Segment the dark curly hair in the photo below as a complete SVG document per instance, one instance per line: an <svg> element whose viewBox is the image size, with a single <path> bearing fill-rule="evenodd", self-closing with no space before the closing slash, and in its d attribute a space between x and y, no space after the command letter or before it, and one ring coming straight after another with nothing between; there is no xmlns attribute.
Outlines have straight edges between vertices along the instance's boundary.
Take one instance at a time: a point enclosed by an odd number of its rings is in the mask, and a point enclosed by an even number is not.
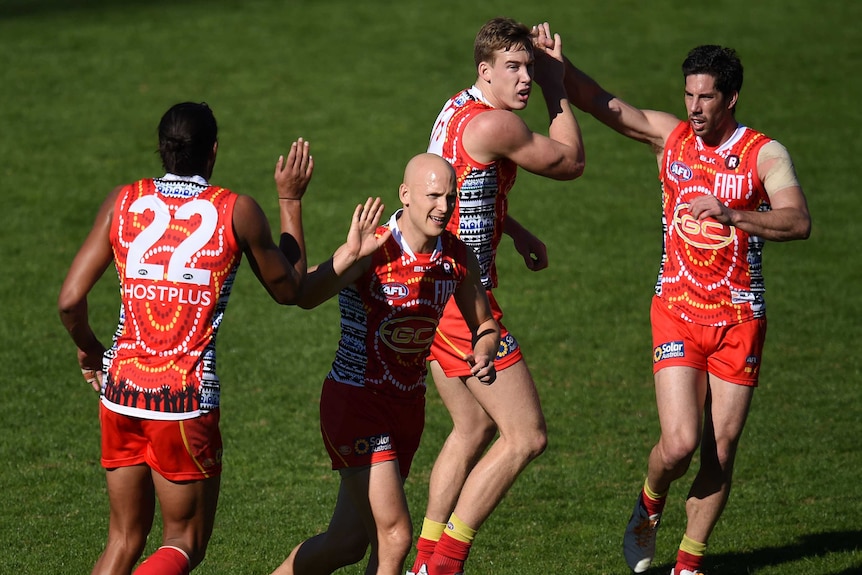
<svg viewBox="0 0 862 575"><path fill-rule="evenodd" d="M734 49L715 45L701 45L691 50L682 64L682 70L684 77L697 74L706 74L712 76L715 80L715 86L725 97L730 97L735 92L740 92L743 84L743 67L740 59Z"/></svg>
<svg viewBox="0 0 862 575"><path fill-rule="evenodd" d="M159 141L159 152L164 169L169 173L185 176L205 175L213 147L217 140L217 123L212 111L206 103L183 102L172 106L162 117L158 127Z"/></svg>

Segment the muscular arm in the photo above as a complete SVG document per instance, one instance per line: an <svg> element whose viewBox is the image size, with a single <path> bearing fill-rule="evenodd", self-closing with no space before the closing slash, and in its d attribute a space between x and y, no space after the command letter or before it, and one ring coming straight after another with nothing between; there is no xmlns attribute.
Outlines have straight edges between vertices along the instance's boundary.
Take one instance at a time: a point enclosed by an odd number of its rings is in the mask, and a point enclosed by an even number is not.
<svg viewBox="0 0 862 575"><path fill-rule="evenodd" d="M304 309L312 309L340 292L344 288L357 280L370 266L370 255L386 242L392 232L388 230L378 237L374 234L384 207L379 198L373 200L369 197L364 206L360 203L354 211L346 242L339 247L331 258L313 267L309 271L297 304Z"/></svg>
<svg viewBox="0 0 862 575"><path fill-rule="evenodd" d="M765 145L759 152L757 161L758 169L770 200L771 210L762 212L734 210L726 206L714 196L706 195L693 199L690 206L691 214L698 219L711 217L722 223L733 226L750 234L772 241L786 241L806 238L810 235L811 223L806 199L798 182L789 153L780 143L774 141Z"/></svg>
<svg viewBox="0 0 862 575"><path fill-rule="evenodd" d="M480 114L468 124L464 131L464 144L467 151L475 160L488 163L503 158L508 158L522 168L538 175L558 180L572 180L584 174L585 156L580 127L569 103L563 79L565 71L563 63L562 46L559 35L555 35L553 40L549 40L546 48L534 47L536 57L534 80L541 88L550 119L548 136L533 132L520 117L511 111L500 109Z"/></svg>
<svg viewBox="0 0 862 575"><path fill-rule="evenodd" d="M287 158L279 157L275 170L275 177L279 203L281 230L279 246L274 244L270 227L265 215L255 200L247 196L239 196L234 209L233 224L237 239L255 274L274 300L281 304L293 304L298 296L307 271L306 254L301 213L301 200L311 179L314 165L307 142L300 138L292 144Z"/></svg>
<svg viewBox="0 0 862 575"><path fill-rule="evenodd" d="M109 237L114 205L121 185L112 191L102 203L94 224L84 243L76 255L64 281L58 299L58 308L61 321L75 343L80 367L84 370L101 373L101 361L105 348L93 332L88 319L88 294L110 264L113 258ZM99 381L90 381L95 390L99 391Z"/></svg>
<svg viewBox="0 0 862 575"><path fill-rule="evenodd" d="M468 274L466 280L461 283L453 296L465 320L473 335L473 353L468 359L471 365L472 374L485 384L493 383L495 377L494 364L500 341L500 329L498 324L493 318L487 294L480 281L480 272L478 262L471 250L467 250L468 266Z"/></svg>
<svg viewBox="0 0 862 575"><path fill-rule="evenodd" d="M637 141L648 144L656 155L660 156L664 148L667 138L680 121L676 116L664 112L638 109L602 88L597 82L566 59L565 87L569 100L579 109L590 114L603 123L621 134Z"/></svg>

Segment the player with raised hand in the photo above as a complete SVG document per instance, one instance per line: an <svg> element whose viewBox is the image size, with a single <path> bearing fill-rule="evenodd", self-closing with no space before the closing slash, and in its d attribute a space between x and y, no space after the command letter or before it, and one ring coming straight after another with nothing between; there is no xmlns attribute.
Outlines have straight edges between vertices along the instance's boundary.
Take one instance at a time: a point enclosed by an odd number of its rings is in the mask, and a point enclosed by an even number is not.
<svg viewBox="0 0 862 575"><path fill-rule="evenodd" d="M475 83L446 101L433 126L428 151L442 156L453 165L457 175L458 189L455 211L448 228L472 248L479 261L483 283L498 322L503 314L491 290L497 287L496 251L504 233L510 235L529 269L539 271L548 265L544 244L509 215L507 197L514 184L518 168L556 180L570 180L580 176L584 168L584 153L580 130L565 93L561 37L550 35L548 24L542 24L549 45L534 49L534 37L529 28L509 18L495 18L483 24L474 41ZM427 509L410 574L451 575L462 571L478 528L486 521L523 469L546 448L546 426L535 385L516 338L502 326L502 342L496 358L497 383L490 388L480 384L462 364L470 345L470 333L456 307L449 305L440 323L430 356L434 383L451 416L454 425L438 455L431 474ZM516 111L526 108L536 83L540 85L549 117L548 136L532 131Z"/></svg>
<svg viewBox="0 0 862 575"><path fill-rule="evenodd" d="M334 469L340 473L340 487L335 508L327 530L297 545L273 575L327 574L363 559L370 544L371 554L365 574L400 575L412 538L412 525L403 488L424 427L426 358L438 322L448 301L453 300L463 315L472 335L470 349L460 360L475 379L488 387L495 379L494 361L500 334L480 279L478 263L468 247L445 229L454 205L456 182L453 168L438 156L425 153L410 159L398 192L402 207L383 227L376 226L383 208L378 198L357 206L347 240L329 260L311 269L298 304L309 309L338 294L341 316L341 337L332 367L324 382L320 402L321 432Z"/></svg>
<svg viewBox="0 0 862 575"><path fill-rule="evenodd" d="M743 80L743 66L734 49L706 44L691 50L682 64L686 120L665 112L639 109L613 95L568 61L565 79L567 91L573 104L623 135L648 145L656 157L662 194L663 253L650 314L654 349L653 358L660 436L649 456L647 475L624 535L623 550L628 565L636 573L647 571L655 555L656 537L671 484L686 473L696 451L700 448L700 465L686 499L687 524L671 575L698 575L708 540L728 500L737 448L759 378L766 325L762 256L765 240L780 241L808 238L811 225L807 204L788 152L780 143L740 123L735 115ZM547 34L540 32L540 40L552 44Z"/></svg>
<svg viewBox="0 0 862 575"><path fill-rule="evenodd" d="M100 392L101 462L105 468L110 510L107 544L92 571L93 575L130 573L143 552L154 518L155 502L159 501L163 524L162 545L135 570L136 575L186 575L203 560L214 523L222 468L222 443L219 427L220 382L216 372L216 338L241 259L245 255L258 279L277 303L290 304L299 296L307 268L300 206L314 167L307 141L294 141L287 157L279 157L275 171L281 218L281 246L275 245L267 219L254 199L209 183L218 151L217 123L207 104L181 103L170 108L159 121L159 151L166 175L116 187L104 200L91 230L68 271L57 302L61 319L77 348L79 364L88 383ZM113 261L120 279L122 307L112 347L106 351L89 325L87 295Z"/></svg>

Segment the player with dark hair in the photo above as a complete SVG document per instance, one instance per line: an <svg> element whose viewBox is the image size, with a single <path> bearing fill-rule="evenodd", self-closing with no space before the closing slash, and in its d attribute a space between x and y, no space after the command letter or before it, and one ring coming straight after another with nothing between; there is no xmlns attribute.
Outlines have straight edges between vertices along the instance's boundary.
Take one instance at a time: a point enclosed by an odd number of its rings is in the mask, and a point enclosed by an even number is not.
<svg viewBox="0 0 862 575"><path fill-rule="evenodd" d="M570 108L563 83L564 67L559 35L552 47L534 50L532 30L511 18L495 18L482 25L473 44L477 75L474 85L449 99L433 124L428 151L442 156L456 168L458 187L456 209L448 227L476 253L495 318L500 321L503 314L491 291L497 284L495 253L504 233L510 235L529 269L537 271L548 267L545 245L508 215L507 196L514 184L518 168L559 181L580 177L584 168L584 154L579 126ZM491 388L481 385L464 366L463 357L470 349L470 334L457 308L450 303L440 323L430 356L434 383L453 420L453 427L436 460L430 477L428 502L411 574L450 575L461 572L477 531L492 513L523 469L546 449L546 426L535 385L517 341L504 327L496 361L498 382ZM535 82L540 86L550 118L548 137L535 132L514 112L526 108Z"/></svg>
<svg viewBox="0 0 862 575"><path fill-rule="evenodd" d="M655 555L656 536L671 483L685 474L699 446L701 463L686 500L687 525L671 575L697 575L702 564L707 541L728 499L737 448L758 381L766 330L766 314L761 263L764 240L783 241L808 238L811 224L806 201L787 150L776 141L740 123L734 115L743 81L743 67L735 51L721 46L705 45L691 49L682 66L687 121L665 112L638 109L609 93L569 62L565 78L571 103L625 136L649 145L656 157L662 190L663 254L651 309L656 397L661 434L649 457L648 472L623 539L625 560L635 573L647 571Z"/></svg>
<svg viewBox="0 0 862 575"><path fill-rule="evenodd" d="M382 227L375 226L383 208L378 199L357 207L347 240L328 261L310 270L299 304L309 309L338 294L341 313L341 337L332 368L324 383L320 402L321 432L334 469L342 476L334 513L326 531L299 544L274 574L286 575L326 574L363 559L370 543L372 550L366 574L399 575L412 542L412 526L403 488L424 426L426 359L437 323L447 302L452 299L463 314L473 335L470 354L461 361L481 385L490 385L495 380L494 357L499 344L499 331L480 280L478 263L470 250L445 228L454 206L456 178L452 167L437 155L420 154L409 161L398 193L403 207Z"/></svg>
<svg viewBox="0 0 862 575"><path fill-rule="evenodd" d="M83 376L100 395L101 461L106 470L110 517L106 547L92 570L93 574L129 574L142 553L154 519L155 501L159 501L163 524L162 546L135 570L136 575L186 575L203 560L214 523L222 465L222 443L219 427L220 382L216 374L216 337L243 253L263 286L277 303L291 304L299 294L307 270L300 207L313 167L308 143L300 139L293 143L287 158L279 157L275 171L281 218L281 248L274 243L266 216L254 199L209 183L218 150L216 119L207 104L179 103L166 112L159 125L159 150L166 175L116 187L103 202L91 231L74 259L57 301L61 319L74 342ZM87 295L113 261L120 279L122 307L112 347L107 351L89 325Z"/></svg>

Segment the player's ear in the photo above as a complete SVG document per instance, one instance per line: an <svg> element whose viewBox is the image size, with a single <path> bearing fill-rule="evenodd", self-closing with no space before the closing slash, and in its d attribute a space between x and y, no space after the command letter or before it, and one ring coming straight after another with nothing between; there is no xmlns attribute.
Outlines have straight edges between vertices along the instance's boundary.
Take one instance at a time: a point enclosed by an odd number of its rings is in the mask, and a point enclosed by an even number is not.
<svg viewBox="0 0 862 575"><path fill-rule="evenodd" d="M737 101L738 101L739 93L738 91L734 91L729 99L727 107L727 109L732 110L733 110L736 105Z"/></svg>
<svg viewBox="0 0 862 575"><path fill-rule="evenodd" d="M399 187L399 198L403 206L406 207L409 205L409 188L406 183L402 183Z"/></svg>
<svg viewBox="0 0 862 575"><path fill-rule="evenodd" d="M491 71L492 67L490 63L483 61L479 63L477 68L478 76L483 80L490 83L491 77Z"/></svg>

